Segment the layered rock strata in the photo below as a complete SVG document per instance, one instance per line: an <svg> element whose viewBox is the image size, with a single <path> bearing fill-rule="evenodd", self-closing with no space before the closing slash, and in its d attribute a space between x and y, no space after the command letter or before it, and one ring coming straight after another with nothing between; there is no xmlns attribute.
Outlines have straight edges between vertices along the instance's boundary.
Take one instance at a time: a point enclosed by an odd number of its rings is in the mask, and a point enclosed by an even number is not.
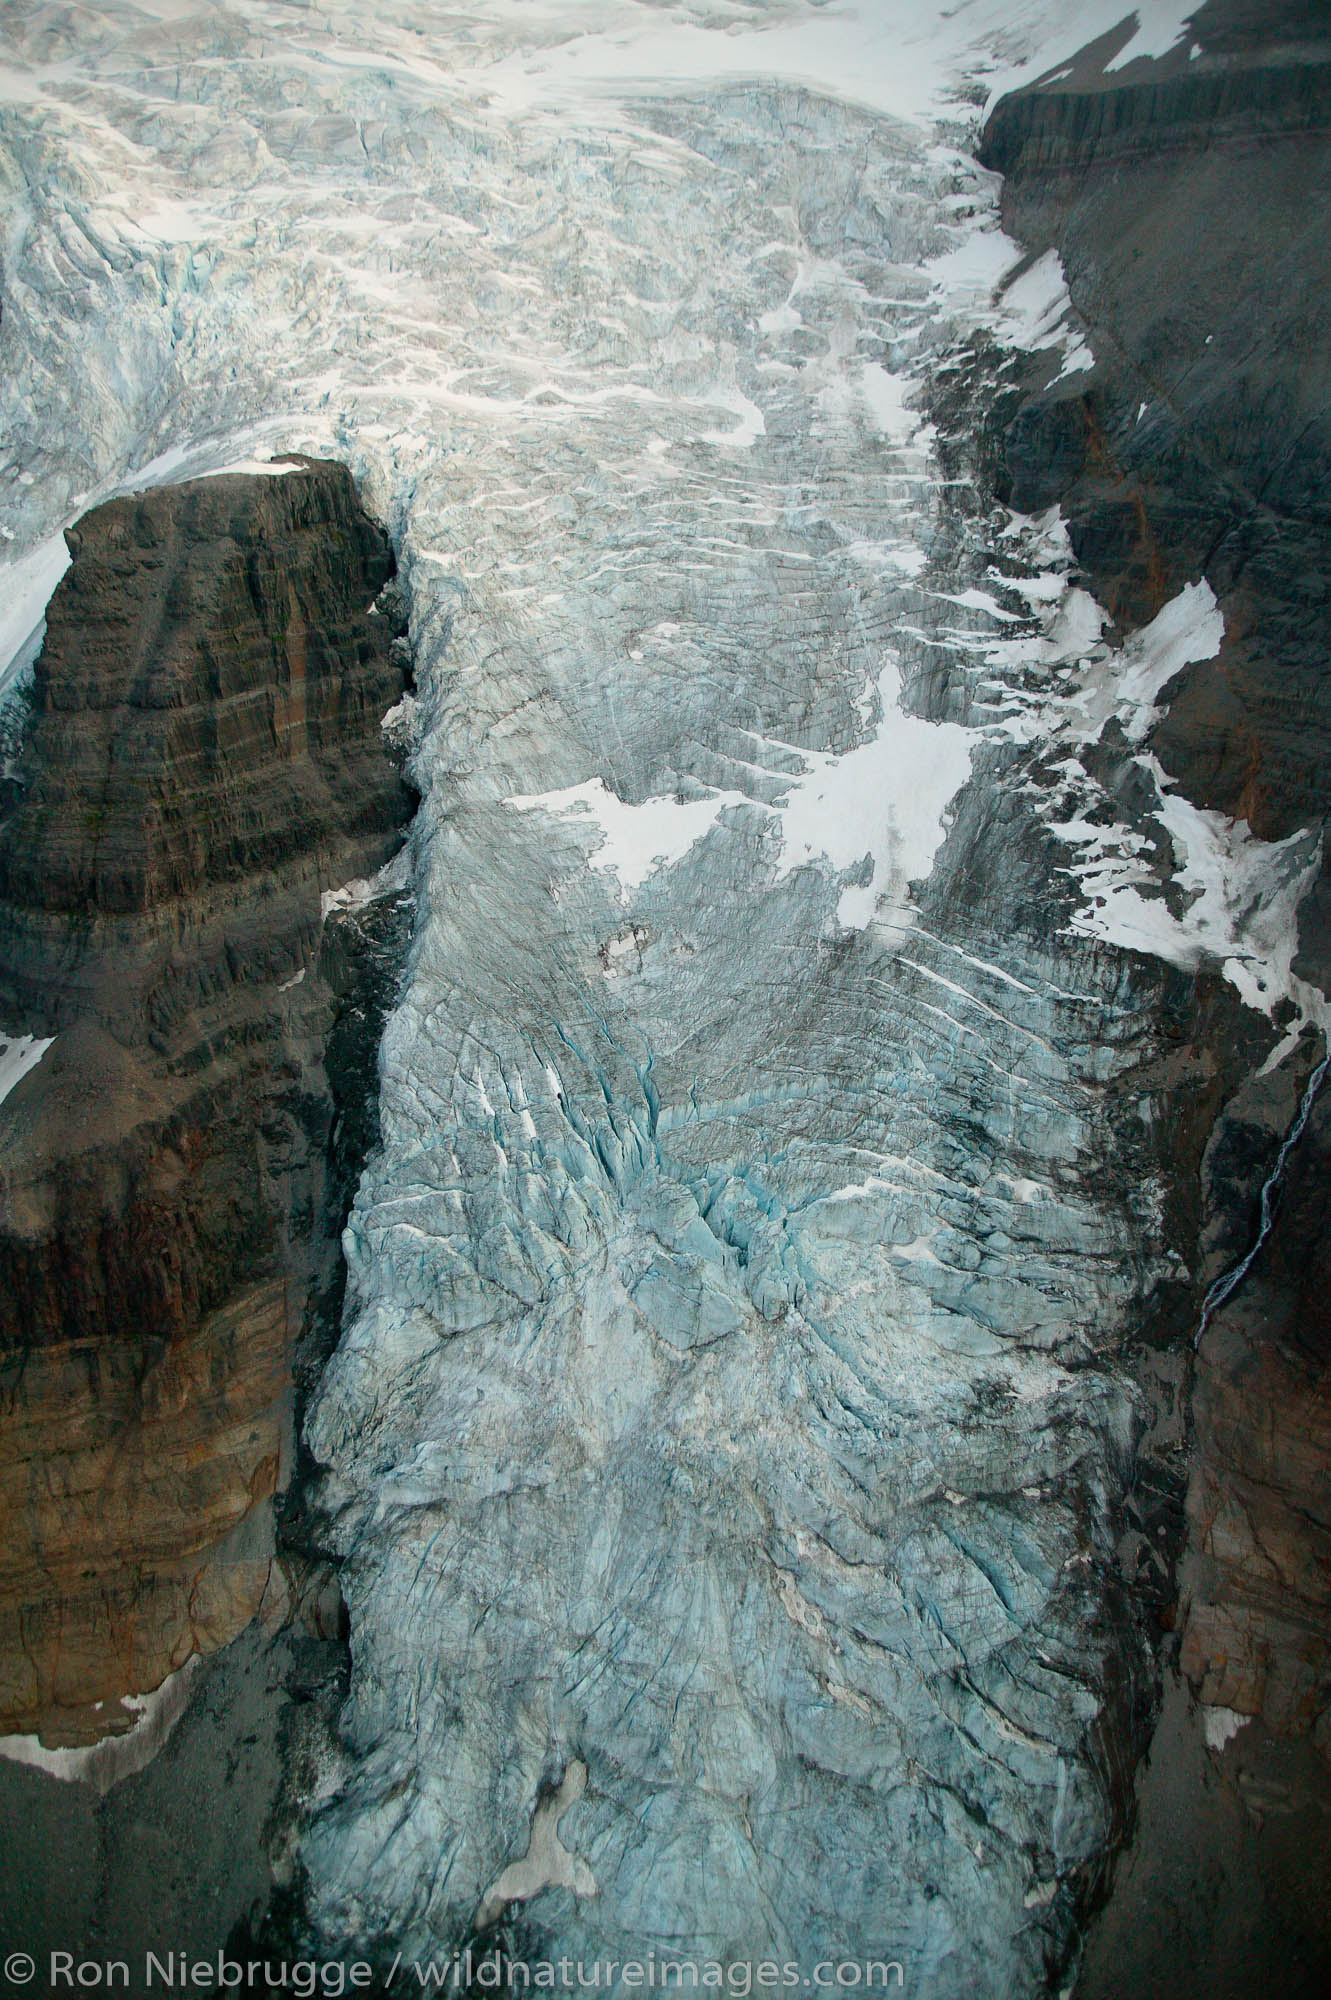
<svg viewBox="0 0 1331 2000"><path fill-rule="evenodd" d="M291 1466L292 1356L339 1287L337 1234L354 1167L335 1121L358 1117L374 1062L355 1026L366 1009L361 943L325 933L320 898L381 868L399 844L411 797L385 748L380 722L409 684L389 543L361 509L345 467L306 459L275 475L227 475L110 502L84 517L68 536L73 562L52 601L31 693L16 805L0 831L0 1019L54 1040L0 1107L0 1507L0 1729L69 1743L130 1725L133 1698L237 1632L271 1589L272 1497ZM329 1049L351 1050L361 1075L330 1075Z"/></svg>

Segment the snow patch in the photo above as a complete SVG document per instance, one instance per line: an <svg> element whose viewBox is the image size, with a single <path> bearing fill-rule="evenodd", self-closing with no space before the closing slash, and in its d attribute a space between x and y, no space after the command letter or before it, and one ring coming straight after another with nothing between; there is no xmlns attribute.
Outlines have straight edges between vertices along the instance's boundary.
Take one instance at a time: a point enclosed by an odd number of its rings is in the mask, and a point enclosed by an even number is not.
<svg viewBox="0 0 1331 2000"><path fill-rule="evenodd" d="M208 478L237 474L249 476L282 476L302 473L307 469L295 460L246 458L220 466L207 468L196 476Z"/></svg>
<svg viewBox="0 0 1331 2000"><path fill-rule="evenodd" d="M53 1043L54 1038L41 1039L25 1035L7 1036L0 1029L0 1103L23 1077L36 1066Z"/></svg>
<svg viewBox="0 0 1331 2000"><path fill-rule="evenodd" d="M1216 658L1224 635L1224 618L1208 581L1189 584L1158 613L1154 621L1131 636L1119 651L1105 651L1098 660L1088 660L1079 688L1070 704L1073 714L1083 722L1083 742L1097 741L1108 718L1117 716L1130 743L1140 744L1159 717L1158 699L1166 684L1187 665Z"/></svg>
<svg viewBox="0 0 1331 2000"><path fill-rule="evenodd" d="M504 804L524 812L542 811L592 827L596 836L588 858L593 866L615 873L624 896L636 891L656 869L672 867L709 833L726 807L751 803L741 792L715 792L700 798L652 797L636 805L626 803L598 777L544 794L509 796Z"/></svg>
<svg viewBox="0 0 1331 2000"><path fill-rule="evenodd" d="M906 395L919 385L909 376L893 374L877 363L866 363L860 371L860 386L872 423L881 435L899 444L909 442L921 428L922 418L904 405Z"/></svg>
<svg viewBox="0 0 1331 2000"><path fill-rule="evenodd" d="M780 836L777 880L812 862L823 861L837 874L868 863L869 881L842 889L837 916L844 928L863 929L889 901L895 915L910 909L909 884L927 878L944 834L945 808L970 775L971 751L979 732L955 724L930 722L904 713L900 704L900 672L895 662L887 661L869 690L881 718L870 740L844 753L811 751L771 739L758 739L767 748L803 761L803 773L773 772L786 787L774 804L761 806ZM759 804L742 791L711 791L695 799L659 795L632 806L618 797L599 776L557 791L507 797L506 805L523 812L544 811L593 829L596 838L587 858L592 866L615 873L623 896L636 891L653 871L675 865L712 830L725 808Z"/></svg>
<svg viewBox="0 0 1331 2000"><path fill-rule="evenodd" d="M598 1895L597 1881L588 1863L565 1848L558 1835L559 1821L586 1791L587 1766L577 1759L570 1761L557 1791L535 1807L527 1852L522 1860L509 1864L484 1893L476 1918L476 1928L483 1929L495 1920L510 1902L525 1901L548 1888L565 1888L581 1899Z"/></svg>
<svg viewBox="0 0 1331 2000"><path fill-rule="evenodd" d="M1049 829L1075 853L1069 869L1088 901L1070 920L1071 932L1155 956L1191 972L1207 959L1216 962L1247 1004L1270 1017L1281 1000L1291 1000L1305 1020L1320 1001L1293 973L1298 907L1320 864L1320 839L1308 831L1271 844L1258 839L1247 825L1189 804L1151 754L1138 748L1134 761L1150 782L1156 802L1153 812L1130 828L1119 821L1101 785L1088 772L1080 755L1115 720L1129 744L1140 747L1159 718L1161 693L1183 668L1216 658L1224 636L1224 617L1208 581L1187 584L1151 621L1116 648L1103 641L1106 613L1086 591L1072 586L1043 614L1045 630L1034 637L996 638L985 648L1003 697L994 731L1040 748L1054 786L1044 810ZM1065 574L1064 561L1045 521L1020 527L1053 559L1046 574L1051 586ZM1038 614L1047 593L1043 580L1029 598ZM1031 675L1042 677L1041 692L1028 690Z"/></svg>
<svg viewBox="0 0 1331 2000"><path fill-rule="evenodd" d="M72 561L63 532L50 536L21 557L0 569L0 599L5 607L0 613L0 696L21 671L35 659L44 636L46 608L55 589Z"/></svg>
<svg viewBox="0 0 1331 2000"><path fill-rule="evenodd" d="M715 430L702 433L700 441L736 450L747 450L767 429L762 409L733 384L727 387L716 387L705 400L734 413L739 419L738 424L728 432Z"/></svg>
<svg viewBox="0 0 1331 2000"><path fill-rule="evenodd" d="M974 0L950 9L921 7L912 0L868 0L868 4L798 11L782 7L772 24L753 25L720 9L715 23L690 18L681 7L662 20L649 10L636 14L607 0L603 6L579 8L573 18L532 19L528 33L537 46L515 51L471 74L512 117L546 107L577 112L594 123L599 103L770 78L879 111L919 127L955 115L958 79L983 79L991 86L986 114L1005 92L1064 67L1090 41L1131 18L1136 23L1110 69L1142 56L1163 54L1181 38L1193 0L1145 0L1127 17L1120 0L1079 0L1059 7L1046 0L1014 7L1013 0Z"/></svg>
<svg viewBox="0 0 1331 2000"><path fill-rule="evenodd" d="M1069 323L1073 309L1060 256L1053 248L1026 266L1024 250L1000 227L996 206L982 206L951 248L923 267L933 286L932 301L939 314L965 310L975 325L984 328L999 345L1015 351L1061 351L1063 361L1057 378L1094 367L1094 357L1078 327Z"/></svg>
<svg viewBox="0 0 1331 2000"><path fill-rule="evenodd" d="M1088 908L1072 916L1071 930L1128 948L1148 952L1189 971L1211 957L1248 1005L1270 1017L1281 999L1299 1000L1291 965L1298 946L1297 909L1321 867L1321 836L1305 830L1278 842L1263 842L1243 823L1195 806L1175 791L1157 760L1148 755L1137 760L1155 779L1159 802L1157 816L1169 837L1176 865L1169 879L1184 903L1178 914L1162 892L1143 837L1116 822L1104 826L1082 819L1052 824L1051 830L1083 853L1071 868L1091 901Z"/></svg>
<svg viewBox="0 0 1331 2000"><path fill-rule="evenodd" d="M103 1738L90 1745L72 1748L47 1748L35 1733L0 1737L0 1758L38 1770L61 1782L84 1782L103 1795L117 1782L145 1768L163 1747L186 1709L193 1680L202 1658L195 1654L149 1694L121 1696L120 1707L137 1717L130 1730Z"/></svg>
<svg viewBox="0 0 1331 2000"><path fill-rule="evenodd" d="M943 816L949 803L970 775L972 749L979 733L956 724L931 722L904 713L900 705L901 681L896 662L886 662L874 686L881 720L871 740L843 754L801 751L807 767L777 807L783 845L781 875L821 857L839 874L869 859L872 871L867 883L842 890L837 917L845 928L862 930L887 903L897 915L909 907L909 883L927 878L944 834Z"/></svg>
<svg viewBox="0 0 1331 2000"><path fill-rule="evenodd" d="M1203 1705L1202 1712L1204 1739L1207 1749L1218 1753L1251 1721L1251 1717L1223 1706Z"/></svg>
<svg viewBox="0 0 1331 2000"><path fill-rule="evenodd" d="M336 889L323 892L320 899L321 921L326 921L330 915L351 913L387 896L402 893L407 889L410 879L410 849L405 845L371 878L354 879Z"/></svg>

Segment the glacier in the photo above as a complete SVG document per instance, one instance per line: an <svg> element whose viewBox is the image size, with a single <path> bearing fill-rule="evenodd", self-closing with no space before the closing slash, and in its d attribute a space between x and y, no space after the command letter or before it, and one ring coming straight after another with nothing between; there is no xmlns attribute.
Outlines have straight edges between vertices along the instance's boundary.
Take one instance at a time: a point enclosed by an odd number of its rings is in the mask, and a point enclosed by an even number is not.
<svg viewBox="0 0 1331 2000"><path fill-rule="evenodd" d="M1110 824L1083 755L1107 723L1137 731L1175 662L1218 644L1214 607L1192 597L1119 654L1052 518L1017 517L987 496L980 455L986 413L1033 351L1054 374L1093 364L1053 257L1024 265L967 145L984 104L1122 21L1116 5L593 0L468 8L131 0L11 22L0 93L6 180L6 534L25 557L91 501L137 484L300 451L344 457L393 536L410 600L418 695L401 717L422 802L411 845L415 937L381 1053L381 1141L348 1224L349 1312L306 1429L351 1619L353 1679L338 1746L304 1803L288 1866L326 1950L450 1950L505 1904L533 1950L595 1959L904 1960L931 1996L1034 1993L1063 1966L1125 1807L1149 1661L1116 1558L1147 1409L1128 1349L1159 1288L1187 1276L1166 1224L1150 1083L1162 1001L1203 958L1228 967L1256 1011L1325 1005L1292 981L1288 932L1314 844L1242 842L1142 771L1142 822ZM1187 8L1142 5L1114 60L1173 46Z"/></svg>

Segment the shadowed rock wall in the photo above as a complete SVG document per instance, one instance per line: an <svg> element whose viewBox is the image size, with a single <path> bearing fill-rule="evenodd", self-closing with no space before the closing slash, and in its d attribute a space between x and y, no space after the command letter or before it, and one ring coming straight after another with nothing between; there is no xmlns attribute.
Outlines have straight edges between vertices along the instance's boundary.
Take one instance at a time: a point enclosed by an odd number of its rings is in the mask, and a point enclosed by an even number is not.
<svg viewBox="0 0 1331 2000"><path fill-rule="evenodd" d="M1225 612L1220 658L1187 668L1162 692L1165 711L1148 744L1188 798L1276 839L1324 820L1331 802L1331 322L1324 280L1331 256L1331 52L1324 9L1211 0L1193 18L1194 51L1106 73L1117 31L1055 81L1002 100L985 131L984 160L1004 174L1004 223L1034 255L1056 247L1097 358L1095 374L1052 383L1027 398L1006 434L1000 487L1018 509L1060 504L1091 587L1125 629L1142 625L1184 584L1205 575ZM1179 1572L1177 1636L1164 1650L1201 1704L1252 1724L1236 1749L1180 1746L1184 1709L1175 1704L1147 1784L1142 1843L1090 1955L1084 1992L1155 1991L1167 1972L1175 1993L1247 1991L1271 1955L1294 1992L1320 1990L1331 1951L1329 1914L1289 1885L1328 1875L1323 1796L1331 1663L1329 1364L1322 1251L1328 1190L1326 1110L1319 1107L1294 1157L1276 1228L1244 1286L1215 1318L1202 1345L1192 1400L1188 1546ZM1313 1051L1246 1082L1237 1050L1216 1046L1225 1099L1200 1174L1199 1276L1210 1280L1254 1240L1258 1187L1292 1118ZM1330 887L1324 873L1300 909L1298 972L1323 991L1331 977ZM1226 1879L1247 1913L1242 1939L1226 1923ZM1179 1877L1178 1836L1197 1857L1196 1879ZM1297 1824L1301 1866L1291 1873L1288 1830Z"/></svg>
<svg viewBox="0 0 1331 2000"><path fill-rule="evenodd" d="M338 1286L337 1234L355 1163L338 1155L335 1120L367 1082L349 1077L340 1104L324 1058L362 1004L358 949L330 948L321 926L320 893L376 871L398 845L412 799L385 751L379 722L408 684L390 546L359 506L345 467L305 460L283 476L227 475L110 502L69 531L73 563L52 601L33 688L17 806L0 831L0 1020L55 1037L51 1049L0 1106L0 1730L41 1730L48 1740L76 1741L133 1721L117 1700L153 1687L192 1653L219 1646L255 1613L271 1583L271 1497L289 1467L293 1346Z"/></svg>

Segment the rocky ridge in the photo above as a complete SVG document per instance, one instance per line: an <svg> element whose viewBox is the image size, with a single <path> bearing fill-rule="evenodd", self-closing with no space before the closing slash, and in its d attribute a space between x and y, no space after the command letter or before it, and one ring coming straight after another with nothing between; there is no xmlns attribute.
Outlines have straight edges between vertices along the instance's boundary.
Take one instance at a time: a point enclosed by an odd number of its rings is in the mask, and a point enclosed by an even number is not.
<svg viewBox="0 0 1331 2000"><path fill-rule="evenodd" d="M334 915L325 930L320 896L377 871L399 844L411 797L386 751L379 722L410 684L387 538L362 512L344 467L303 459L269 475L233 474L112 501L83 517L67 538L73 560L51 603L30 690L15 802L0 831L0 1017L52 1041L0 1107L0 1316L4 1422L0 1437L0 1729L71 1743L131 1726L138 1698L191 1656L227 1641L275 1590L271 1501L292 1465L293 1355L339 1291L337 1233L355 1166L334 1123L358 1118L373 1077L373 1033L357 1050L358 1078L329 1058L367 1008L366 943Z"/></svg>

